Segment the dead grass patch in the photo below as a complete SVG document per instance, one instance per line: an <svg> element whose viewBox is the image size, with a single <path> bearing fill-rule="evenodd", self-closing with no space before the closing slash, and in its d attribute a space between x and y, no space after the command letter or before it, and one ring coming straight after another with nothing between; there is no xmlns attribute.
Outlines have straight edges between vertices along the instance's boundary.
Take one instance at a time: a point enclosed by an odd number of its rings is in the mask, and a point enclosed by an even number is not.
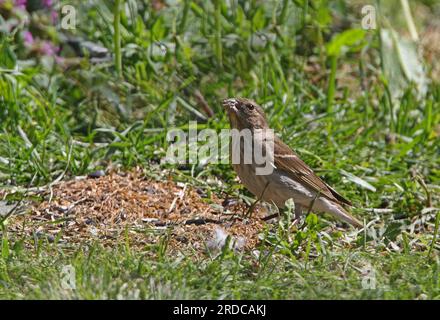
<svg viewBox="0 0 440 320"><path fill-rule="evenodd" d="M130 246L142 246L158 243L167 233L169 237L169 245L172 250L190 248L200 251L206 249L206 243L214 237L216 228L221 228L233 237L246 239L242 247L249 249L255 247L264 224L259 218L262 210L257 208L252 219L241 219L248 207L237 201L225 201L213 194L209 199L204 192L186 184L174 182L169 178L160 182L145 176L140 168L129 172L112 172L99 178L81 177L74 180L62 182L42 192L43 201L30 204L24 213L10 217L8 223L8 232L29 239L41 238L62 243L85 243L97 240L105 246L114 246L116 243L129 240Z"/></svg>

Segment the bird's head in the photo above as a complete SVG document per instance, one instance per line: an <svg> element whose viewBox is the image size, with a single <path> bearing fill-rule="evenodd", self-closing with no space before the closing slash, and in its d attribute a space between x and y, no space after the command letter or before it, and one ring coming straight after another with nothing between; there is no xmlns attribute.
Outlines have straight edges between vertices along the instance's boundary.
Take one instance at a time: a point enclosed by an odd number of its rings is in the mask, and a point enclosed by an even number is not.
<svg viewBox="0 0 440 320"><path fill-rule="evenodd" d="M232 128L239 129L267 129L268 125L266 117L262 108L258 104L253 101L249 99L243 98L231 98L223 100L223 106L228 113L229 118L230 122Z"/></svg>

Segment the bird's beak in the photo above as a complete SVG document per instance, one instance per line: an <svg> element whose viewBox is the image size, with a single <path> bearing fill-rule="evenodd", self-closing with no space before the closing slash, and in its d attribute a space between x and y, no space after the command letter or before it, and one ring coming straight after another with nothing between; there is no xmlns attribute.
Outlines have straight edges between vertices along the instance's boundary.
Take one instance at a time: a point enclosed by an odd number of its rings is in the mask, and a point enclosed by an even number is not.
<svg viewBox="0 0 440 320"><path fill-rule="evenodd" d="M228 99L223 100L223 107L229 112L237 113L238 111L237 107L238 101L236 99L232 98Z"/></svg>

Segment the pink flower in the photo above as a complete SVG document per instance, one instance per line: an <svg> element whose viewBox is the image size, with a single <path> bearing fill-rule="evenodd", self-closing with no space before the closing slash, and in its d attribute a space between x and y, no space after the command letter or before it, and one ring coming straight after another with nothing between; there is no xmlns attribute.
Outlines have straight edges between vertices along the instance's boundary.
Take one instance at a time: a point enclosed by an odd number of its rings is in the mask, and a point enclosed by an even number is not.
<svg viewBox="0 0 440 320"><path fill-rule="evenodd" d="M43 7L44 5L46 8L50 8L51 7L53 3L52 0L42 0Z"/></svg>
<svg viewBox="0 0 440 320"><path fill-rule="evenodd" d="M55 62L59 65L60 65L64 64L65 60L63 57L56 55L55 56Z"/></svg>
<svg viewBox="0 0 440 320"><path fill-rule="evenodd" d="M14 8L19 8L17 9L25 10L26 8L27 0L14 0Z"/></svg>
<svg viewBox="0 0 440 320"><path fill-rule="evenodd" d="M40 50L41 54L49 56L55 56L56 54L59 50L59 48L54 46L50 41L42 41L40 46Z"/></svg>
<svg viewBox="0 0 440 320"><path fill-rule="evenodd" d="M32 46L34 43L34 39L32 33L26 30L26 31L23 32L23 38L25 45L30 46Z"/></svg>
<svg viewBox="0 0 440 320"><path fill-rule="evenodd" d="M51 12L51 19L53 24L56 24L58 20L58 18L59 16L57 11L53 10Z"/></svg>

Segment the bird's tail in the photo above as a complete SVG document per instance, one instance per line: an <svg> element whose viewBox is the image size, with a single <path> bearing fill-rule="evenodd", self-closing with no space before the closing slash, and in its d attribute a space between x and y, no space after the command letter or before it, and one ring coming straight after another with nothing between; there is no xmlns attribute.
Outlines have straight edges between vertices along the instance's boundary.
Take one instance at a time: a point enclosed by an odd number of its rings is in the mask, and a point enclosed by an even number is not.
<svg viewBox="0 0 440 320"><path fill-rule="evenodd" d="M358 219L353 216L341 206L339 205L338 205L330 211L326 211L329 213L336 218L337 218L356 227L360 228L364 226L363 225Z"/></svg>

